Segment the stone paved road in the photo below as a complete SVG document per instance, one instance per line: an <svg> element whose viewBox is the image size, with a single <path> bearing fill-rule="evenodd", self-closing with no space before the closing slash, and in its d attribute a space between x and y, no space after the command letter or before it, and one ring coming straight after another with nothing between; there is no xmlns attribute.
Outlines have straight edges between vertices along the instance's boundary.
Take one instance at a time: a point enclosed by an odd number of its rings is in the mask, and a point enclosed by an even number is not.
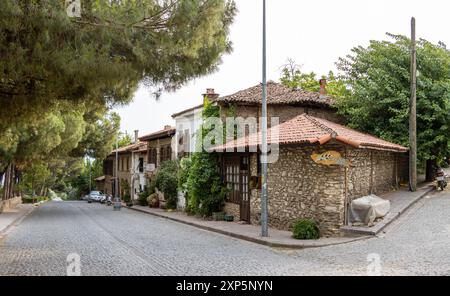
<svg viewBox="0 0 450 296"><path fill-rule="evenodd" d="M81 271L83 275L355 275L367 273L367 256L372 253L379 254L381 261L381 275L407 275L411 274L450 275L450 193L437 193L413 207L381 237L347 244L316 249L296 250L275 249L239 240L125 209L114 213L110 207L82 202L50 202L39 208L8 233L0 243L0 275L66 275L67 255L75 252L81 256Z"/></svg>

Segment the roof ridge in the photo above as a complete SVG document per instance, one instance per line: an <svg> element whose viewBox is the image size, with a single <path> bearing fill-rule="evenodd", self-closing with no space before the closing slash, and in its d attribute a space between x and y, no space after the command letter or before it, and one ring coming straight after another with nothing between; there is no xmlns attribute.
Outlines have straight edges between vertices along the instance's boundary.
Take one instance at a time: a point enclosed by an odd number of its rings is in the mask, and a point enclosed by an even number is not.
<svg viewBox="0 0 450 296"><path fill-rule="evenodd" d="M335 130L328 126L318 121L318 119L308 114L304 113L304 116L315 125L320 128L330 133L330 134L334 139L338 134Z"/></svg>

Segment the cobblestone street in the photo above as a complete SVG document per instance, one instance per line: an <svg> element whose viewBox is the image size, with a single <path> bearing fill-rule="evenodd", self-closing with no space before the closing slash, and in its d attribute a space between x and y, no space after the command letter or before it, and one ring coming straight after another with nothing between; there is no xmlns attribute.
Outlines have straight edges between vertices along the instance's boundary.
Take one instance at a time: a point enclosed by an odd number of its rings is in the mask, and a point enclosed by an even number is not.
<svg viewBox="0 0 450 296"><path fill-rule="evenodd" d="M213 233L126 209L115 213L111 207L83 202L50 202L37 209L17 226L12 228L0 242L0 275L66 275L67 255L74 253L81 255L81 275L352 275L367 275L369 253L380 255L381 275L450 275L450 194L438 192L420 201L388 229L385 235L372 239L341 245L314 249L294 250L275 249Z"/></svg>

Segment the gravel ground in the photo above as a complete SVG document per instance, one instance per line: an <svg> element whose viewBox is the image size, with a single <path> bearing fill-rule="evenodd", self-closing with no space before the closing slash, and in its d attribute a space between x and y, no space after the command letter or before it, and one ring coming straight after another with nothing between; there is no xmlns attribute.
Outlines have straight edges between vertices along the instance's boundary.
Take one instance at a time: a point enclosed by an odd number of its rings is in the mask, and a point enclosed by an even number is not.
<svg viewBox="0 0 450 296"><path fill-rule="evenodd" d="M419 202L388 229L386 234L372 239L347 244L314 249L296 250L275 249L213 233L182 224L125 209L115 213L111 207L83 202L50 202L43 205L10 231L0 243L0 275L67 275L67 255L75 253L81 257L81 275L365 275L369 274L394 275L450 275L450 194L445 192L436 194Z"/></svg>

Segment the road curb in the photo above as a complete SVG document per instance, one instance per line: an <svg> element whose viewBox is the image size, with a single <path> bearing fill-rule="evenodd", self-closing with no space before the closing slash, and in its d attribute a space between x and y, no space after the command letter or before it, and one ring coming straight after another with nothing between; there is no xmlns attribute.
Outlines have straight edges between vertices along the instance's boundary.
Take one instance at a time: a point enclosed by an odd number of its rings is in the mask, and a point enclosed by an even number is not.
<svg viewBox="0 0 450 296"><path fill-rule="evenodd" d="M125 207L128 209L147 214L157 217L188 225L194 227L204 230L217 233L239 239L271 247L277 248L300 249L314 248L330 246L335 245L345 244L357 241L373 238L373 236L361 236L349 238L347 240L339 242L322 243L318 242L316 243L312 242L307 244L301 244L299 243L295 244L283 243L274 242L266 240L244 235L215 228L175 218L153 212L144 211L138 208L130 207Z"/></svg>
<svg viewBox="0 0 450 296"><path fill-rule="evenodd" d="M0 230L0 239L4 237L9 231L13 226L15 226L21 222L35 210L35 209L39 207L34 205L29 208L29 209L25 211L20 215L12 221L4 228Z"/></svg>

